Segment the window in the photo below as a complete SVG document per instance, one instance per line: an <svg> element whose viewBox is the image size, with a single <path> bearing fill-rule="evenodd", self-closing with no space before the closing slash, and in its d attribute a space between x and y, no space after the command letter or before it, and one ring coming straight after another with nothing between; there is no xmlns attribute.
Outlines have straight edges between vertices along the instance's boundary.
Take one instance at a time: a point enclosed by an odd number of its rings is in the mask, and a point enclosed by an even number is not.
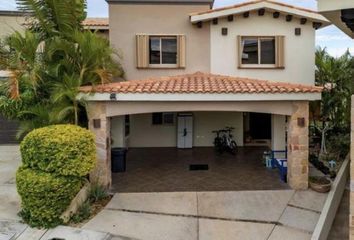
<svg viewBox="0 0 354 240"><path fill-rule="evenodd" d="M152 116L152 124L155 125L172 125L174 124L175 114L173 113L153 113Z"/></svg>
<svg viewBox="0 0 354 240"><path fill-rule="evenodd" d="M185 35L172 35L164 36L152 35L140 34L136 36L137 48L137 68L184 68L186 64L185 56L186 46L186 39Z"/></svg>
<svg viewBox="0 0 354 240"><path fill-rule="evenodd" d="M240 54L239 61L239 68L284 68L284 56L283 58L284 50L284 36L268 37L246 37L242 36L244 37L239 37L239 50Z"/></svg>
<svg viewBox="0 0 354 240"><path fill-rule="evenodd" d="M172 64L176 65L177 63L177 38L175 37L150 37L149 42L149 50L150 54L149 63L152 64Z"/></svg>

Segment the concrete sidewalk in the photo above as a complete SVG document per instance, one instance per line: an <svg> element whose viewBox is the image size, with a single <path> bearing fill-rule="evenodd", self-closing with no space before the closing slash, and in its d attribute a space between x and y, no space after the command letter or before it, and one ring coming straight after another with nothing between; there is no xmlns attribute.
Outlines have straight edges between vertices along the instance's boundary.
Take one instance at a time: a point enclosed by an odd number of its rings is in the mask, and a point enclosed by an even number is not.
<svg viewBox="0 0 354 240"><path fill-rule="evenodd" d="M149 240L181 239L188 240L210 240L214 239L223 240L235 239L252 240L263 239L280 240L287 236L288 240L310 239L318 219L327 195L309 191L278 190L280 191L197 192L161 193L117 193L107 207L82 228L87 229L105 231L117 236L126 236L134 239Z"/></svg>

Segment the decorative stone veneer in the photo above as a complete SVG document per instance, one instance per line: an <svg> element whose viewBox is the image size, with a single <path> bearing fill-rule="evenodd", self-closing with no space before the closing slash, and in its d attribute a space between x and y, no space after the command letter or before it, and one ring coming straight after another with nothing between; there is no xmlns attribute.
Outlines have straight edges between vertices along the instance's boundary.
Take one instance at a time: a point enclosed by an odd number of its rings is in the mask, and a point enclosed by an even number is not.
<svg viewBox="0 0 354 240"><path fill-rule="evenodd" d="M350 208L350 217L349 221L350 233L350 239L353 240L354 240L354 161L353 163L354 157L354 95L352 96L351 113L351 142L350 161Z"/></svg>
<svg viewBox="0 0 354 240"><path fill-rule="evenodd" d="M293 102L293 113L288 119L288 184L294 189L299 190L308 188L309 160L309 103L306 101Z"/></svg>
<svg viewBox="0 0 354 240"><path fill-rule="evenodd" d="M102 102L89 102L87 108L89 120L89 129L94 133L96 138L97 154L97 165L90 175L91 181L97 181L101 184L107 187L111 187L111 169L110 138L110 118L107 118L106 109L106 103ZM98 126L93 125L95 121Z"/></svg>

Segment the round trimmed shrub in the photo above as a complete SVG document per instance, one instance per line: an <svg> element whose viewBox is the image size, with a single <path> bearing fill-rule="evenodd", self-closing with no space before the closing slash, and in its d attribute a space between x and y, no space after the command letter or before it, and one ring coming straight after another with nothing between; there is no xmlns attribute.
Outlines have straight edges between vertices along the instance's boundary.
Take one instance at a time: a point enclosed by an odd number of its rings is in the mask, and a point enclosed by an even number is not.
<svg viewBox="0 0 354 240"><path fill-rule="evenodd" d="M16 176L17 190L21 197L22 203L22 210L20 213L21 217L32 227L42 227L49 228L54 227L62 223L60 216L67 208L70 205L71 201L80 190L83 184L83 178L71 176L57 176L38 170L34 170L24 167L20 167L17 172Z"/></svg>
<svg viewBox="0 0 354 240"><path fill-rule="evenodd" d="M73 125L54 125L34 130L28 134L21 143L21 152L23 165L32 169L36 169L57 175L70 176L85 176L93 169L96 163L96 149L94 135L89 130Z"/></svg>

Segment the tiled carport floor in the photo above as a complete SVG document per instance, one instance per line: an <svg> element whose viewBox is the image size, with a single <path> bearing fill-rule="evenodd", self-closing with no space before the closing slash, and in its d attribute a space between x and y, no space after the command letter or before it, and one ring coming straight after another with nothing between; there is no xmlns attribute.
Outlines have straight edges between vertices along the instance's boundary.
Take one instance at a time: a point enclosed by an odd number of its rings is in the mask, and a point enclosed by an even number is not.
<svg viewBox="0 0 354 240"><path fill-rule="evenodd" d="M265 148L250 147L248 148L240 148L236 156L225 153L221 155L216 154L213 148L197 148L186 150L181 150L174 148L139 148L129 149L127 156L127 171L123 173L113 173L112 192L146 192L215 191L233 191L256 190L274 190L289 189L288 185L280 180L277 169L269 170L262 163L262 156ZM189 171L189 164L209 164L209 170L205 171Z"/></svg>

